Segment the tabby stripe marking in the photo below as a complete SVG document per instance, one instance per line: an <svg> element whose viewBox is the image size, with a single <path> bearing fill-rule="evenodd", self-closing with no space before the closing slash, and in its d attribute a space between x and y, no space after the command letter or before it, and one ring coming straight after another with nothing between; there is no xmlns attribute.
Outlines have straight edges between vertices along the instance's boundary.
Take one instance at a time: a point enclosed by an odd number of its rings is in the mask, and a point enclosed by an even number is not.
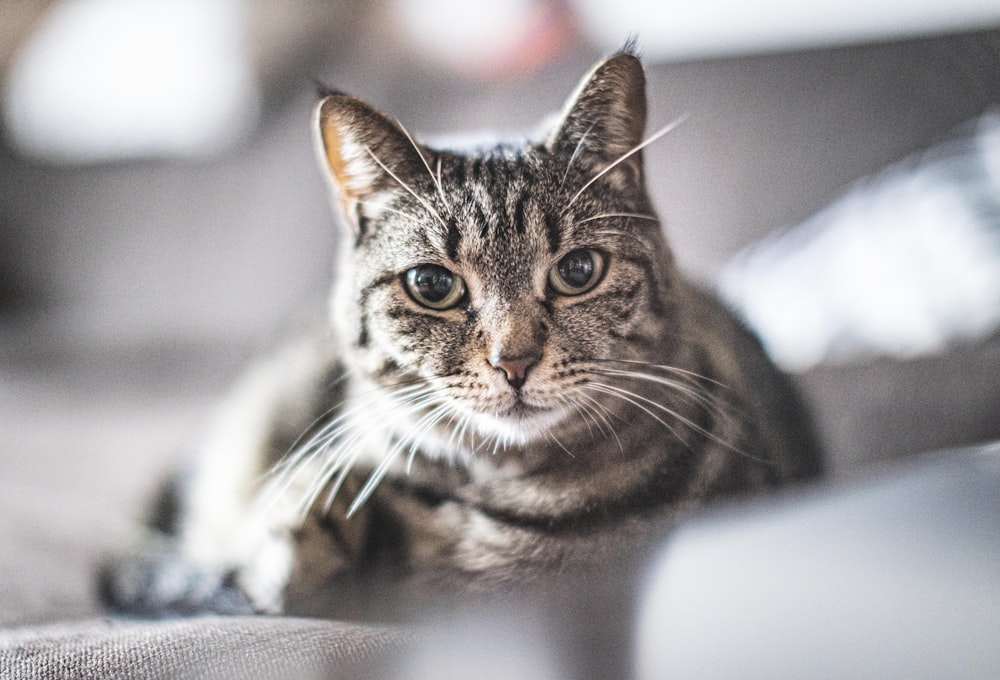
<svg viewBox="0 0 1000 680"><path fill-rule="evenodd" d="M457 258L462 237L461 231L457 222L454 218L448 221L445 242L445 248L447 257L454 262Z"/></svg>
<svg viewBox="0 0 1000 680"><path fill-rule="evenodd" d="M515 232L521 234L525 233L526 229L525 218L524 214L526 197L521 193L516 200L514 208L513 225Z"/></svg>
<svg viewBox="0 0 1000 680"><path fill-rule="evenodd" d="M570 533L583 534L606 530L608 525L631 517L645 515L670 506L670 499L680 500L686 496L692 483L695 472L702 468L692 460L694 454L688 449L666 459L659 468L650 471L646 479L631 487L625 495L560 515L542 515L524 514L497 508L476 506L477 510L493 520L510 526L552 534L559 533Z"/></svg>
<svg viewBox="0 0 1000 680"><path fill-rule="evenodd" d="M489 233L489 221L486 212L480 202L477 200L473 205L474 216L473 217L474 223L479 226L479 233L480 237L483 241L487 240Z"/></svg>
<svg viewBox="0 0 1000 680"><path fill-rule="evenodd" d="M558 217L548 213L544 218L546 230L546 234L551 254L555 254L560 248L562 240L562 236Z"/></svg>
<svg viewBox="0 0 1000 680"><path fill-rule="evenodd" d="M395 284L397 276L391 273L386 273L377 277L371 282L362 288L359 295L360 320L360 328L355 343L358 348L363 348L368 346L370 339L368 327L369 325L369 313L368 306L370 295L376 290L390 284Z"/></svg>

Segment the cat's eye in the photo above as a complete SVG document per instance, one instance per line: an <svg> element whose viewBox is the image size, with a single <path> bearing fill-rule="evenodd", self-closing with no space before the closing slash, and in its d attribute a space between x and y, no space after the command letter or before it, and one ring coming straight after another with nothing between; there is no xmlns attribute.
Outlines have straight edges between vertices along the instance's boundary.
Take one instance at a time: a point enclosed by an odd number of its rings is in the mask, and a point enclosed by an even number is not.
<svg viewBox="0 0 1000 680"><path fill-rule="evenodd" d="M421 264L406 271L403 278L407 289L412 298L418 303L431 309L440 310L445 310L455 306L465 297L465 285L463 279L446 268L432 264Z"/></svg>
<svg viewBox="0 0 1000 680"><path fill-rule="evenodd" d="M571 296L583 294L595 286L600 280L605 268L605 258L600 252L590 249L577 249L567 254L550 269L548 277L549 283L553 290L562 295Z"/></svg>

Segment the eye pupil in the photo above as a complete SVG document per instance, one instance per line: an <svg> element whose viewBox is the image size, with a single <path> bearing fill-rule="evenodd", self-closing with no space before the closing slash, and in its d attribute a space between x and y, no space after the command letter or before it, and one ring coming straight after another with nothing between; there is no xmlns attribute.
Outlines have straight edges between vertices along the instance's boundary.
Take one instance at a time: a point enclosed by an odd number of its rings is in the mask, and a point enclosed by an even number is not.
<svg viewBox="0 0 1000 680"><path fill-rule="evenodd" d="M463 279L447 269L438 265L430 264L422 264L407 270L404 276L405 285L413 299L420 304L431 309L442 310L448 309L460 303L466 293Z"/></svg>
<svg viewBox="0 0 1000 680"><path fill-rule="evenodd" d="M582 248L570 252L559 260L549 271L549 287L557 294L567 296L575 296L583 294L593 288L600 281L606 265L606 258L600 251Z"/></svg>
<svg viewBox="0 0 1000 680"><path fill-rule="evenodd" d="M562 259L558 264L558 273L565 283L572 288L583 288L590 282L594 274L595 268L594 260L589 251L579 250L571 253Z"/></svg>
<svg viewBox="0 0 1000 680"><path fill-rule="evenodd" d="M432 265L423 265L413 269L412 285L423 298L430 302L439 302L445 299L452 290L454 283L454 278L451 272L441 267Z"/></svg>

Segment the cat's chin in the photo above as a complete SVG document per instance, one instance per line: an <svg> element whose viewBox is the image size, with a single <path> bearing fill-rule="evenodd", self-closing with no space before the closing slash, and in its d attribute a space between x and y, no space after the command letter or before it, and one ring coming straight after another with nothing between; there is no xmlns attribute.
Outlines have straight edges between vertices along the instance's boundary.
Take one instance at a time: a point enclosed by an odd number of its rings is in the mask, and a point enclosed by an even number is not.
<svg viewBox="0 0 1000 680"><path fill-rule="evenodd" d="M483 413L475 413L471 419L478 432L485 437L497 438L501 441L517 445L526 444L543 437L567 417L569 410L565 408L541 409L529 406L522 403L503 414Z"/></svg>

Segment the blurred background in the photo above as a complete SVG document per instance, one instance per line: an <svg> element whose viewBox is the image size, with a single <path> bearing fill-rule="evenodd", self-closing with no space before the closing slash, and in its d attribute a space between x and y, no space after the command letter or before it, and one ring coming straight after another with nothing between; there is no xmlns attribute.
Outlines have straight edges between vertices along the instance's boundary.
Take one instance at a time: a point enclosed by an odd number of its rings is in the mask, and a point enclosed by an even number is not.
<svg viewBox="0 0 1000 680"><path fill-rule="evenodd" d="M0 359L45 370L64 360L131 357L141 372L203 375L205 355L221 381L247 357L304 315L320 309L330 278L335 228L311 150L310 116L317 81L355 93L423 132L527 129L558 107L590 65L635 33L649 67L650 131L684 115L683 125L647 151L651 189L682 267L711 286L740 248L804 221L891 163L919 166L922 154L989 115L1000 102L1000 7L991 2L774 3L751 10L723 0L699 4L549 0L467 3L456 0L63 0L2 3L0 15ZM859 373L817 351L788 361L792 368L812 368L801 376L840 464L1000 435L997 373L980 367L1000 363L989 337L1000 310L1000 277L984 275L943 303L957 309L963 300L982 298L986 317L957 348L941 342L892 362L865 360ZM893 284L909 299L925 294L917 283L899 280L889 263L893 254L914 249L914 227L903 224L898 233L864 245L876 270L855 302L857 306ZM834 252L828 248L777 282L782 289L816 291L805 284ZM849 257L826 286L845 291L857 283L851 268L864 264ZM815 316L833 317L837 310L818 309L790 320L797 328L820 327ZM993 133L993 179L1000 175L1000 134ZM889 212L912 201L891 198ZM1000 179L979 203L1000 193Z"/></svg>
<svg viewBox="0 0 1000 680"><path fill-rule="evenodd" d="M66 507L67 526L86 520L106 527L108 515L137 504L181 452L209 406L246 359L322 308L331 276L335 226L312 152L310 122L317 81L356 94L422 132L530 128L563 102L592 63L636 34L649 70L650 132L684 115L684 123L646 151L650 188L683 269L707 286L720 282L795 375L817 418L835 475L852 474L901 455L1000 438L1000 245L1000 124L1000 5L993 0L853 0L775 3L530 0L467 2L460 0L42 0L0 2L0 464L10 487L7 532L42 530L31 513L48 498ZM930 302L916 326L899 310L926 299ZM89 556L95 551L66 530L58 538ZM82 607L71 582L59 611ZM789 321L807 336L780 334Z"/></svg>

